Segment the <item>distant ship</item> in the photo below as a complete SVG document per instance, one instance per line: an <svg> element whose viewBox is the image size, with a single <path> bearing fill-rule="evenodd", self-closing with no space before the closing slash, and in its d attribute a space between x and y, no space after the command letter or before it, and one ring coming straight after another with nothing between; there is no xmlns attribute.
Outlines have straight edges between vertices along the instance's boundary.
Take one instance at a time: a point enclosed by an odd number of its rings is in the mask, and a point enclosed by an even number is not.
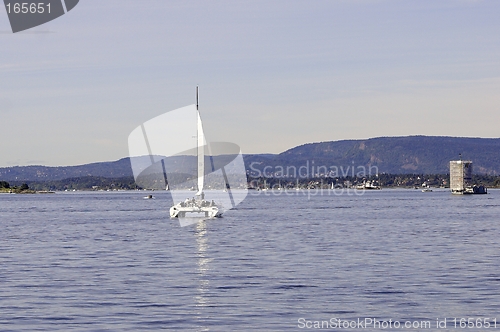
<svg viewBox="0 0 500 332"><path fill-rule="evenodd" d="M357 186L356 185L356 189L363 190L379 190L382 188L378 185L377 185L375 181L365 181Z"/></svg>

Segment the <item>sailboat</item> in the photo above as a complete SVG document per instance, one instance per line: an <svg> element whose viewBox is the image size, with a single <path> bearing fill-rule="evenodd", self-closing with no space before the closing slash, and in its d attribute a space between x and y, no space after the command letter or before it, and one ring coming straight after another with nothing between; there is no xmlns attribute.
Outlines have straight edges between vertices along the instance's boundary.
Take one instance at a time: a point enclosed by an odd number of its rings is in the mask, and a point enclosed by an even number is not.
<svg viewBox="0 0 500 332"><path fill-rule="evenodd" d="M198 86L196 89L196 103L197 125L197 191L194 198L183 201L176 204L170 208L170 217L173 218L198 217L213 218L222 216L222 211L213 200L209 201L205 200L205 195L203 191L204 187L205 167L205 138L201 119L199 111L198 98Z"/></svg>
<svg viewBox="0 0 500 332"><path fill-rule="evenodd" d="M246 170L242 152L239 146L230 142L212 142L208 143L205 137L199 110L199 99L198 88L196 88L196 103L166 112L146 121L134 129L128 137L129 154L131 166L137 186L154 190L164 190L168 187L168 196L172 201L168 204L169 216L177 219L182 227L210 218L219 217L225 212L234 208L244 200L248 193ZM196 195L185 195L189 190L193 190ZM194 197L190 199L185 197Z"/></svg>

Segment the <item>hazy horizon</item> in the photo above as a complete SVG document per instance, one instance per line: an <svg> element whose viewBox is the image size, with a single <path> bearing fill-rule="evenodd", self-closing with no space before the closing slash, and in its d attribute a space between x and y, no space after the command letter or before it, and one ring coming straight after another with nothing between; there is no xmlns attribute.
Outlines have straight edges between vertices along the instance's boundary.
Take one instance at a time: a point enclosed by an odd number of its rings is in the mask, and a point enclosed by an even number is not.
<svg viewBox="0 0 500 332"><path fill-rule="evenodd" d="M50 23L12 35L4 7L0 11L0 111L3 127L0 131L0 167L20 165L70 166L121 159L128 156L127 138L133 129L154 117L195 102L195 86L200 85L200 109L208 140L233 142L241 147L244 154L279 153L299 145L317 142L419 135L434 136L497 138L500 115L500 23L497 17L500 3L493 1L324 1L302 2L298 1L250 2L154 1L144 2L109 0L105 2L81 1L72 11Z"/></svg>

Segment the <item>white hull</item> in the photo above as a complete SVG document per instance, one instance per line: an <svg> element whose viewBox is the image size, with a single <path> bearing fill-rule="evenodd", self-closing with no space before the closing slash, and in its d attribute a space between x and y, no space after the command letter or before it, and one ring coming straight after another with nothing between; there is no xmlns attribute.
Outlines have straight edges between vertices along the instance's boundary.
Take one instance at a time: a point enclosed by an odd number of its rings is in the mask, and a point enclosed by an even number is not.
<svg viewBox="0 0 500 332"><path fill-rule="evenodd" d="M197 218L199 217L204 218L212 218L221 217L222 213L216 205L212 205L210 202L202 200L204 201L197 201L194 203L191 202L187 203L179 203L175 205L170 208L170 218L190 218L192 217Z"/></svg>

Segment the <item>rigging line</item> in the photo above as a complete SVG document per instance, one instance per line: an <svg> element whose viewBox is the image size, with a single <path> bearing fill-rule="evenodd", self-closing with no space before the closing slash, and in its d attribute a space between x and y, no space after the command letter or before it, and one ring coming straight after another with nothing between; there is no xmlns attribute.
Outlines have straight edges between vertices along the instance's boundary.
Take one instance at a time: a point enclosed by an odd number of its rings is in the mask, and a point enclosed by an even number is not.
<svg viewBox="0 0 500 332"><path fill-rule="evenodd" d="M144 125L145 124L141 124L141 128L143 133L144 139L147 147L148 153L150 157L151 164L153 164L155 163L154 158L152 154L152 152L148 138L146 132Z"/></svg>

